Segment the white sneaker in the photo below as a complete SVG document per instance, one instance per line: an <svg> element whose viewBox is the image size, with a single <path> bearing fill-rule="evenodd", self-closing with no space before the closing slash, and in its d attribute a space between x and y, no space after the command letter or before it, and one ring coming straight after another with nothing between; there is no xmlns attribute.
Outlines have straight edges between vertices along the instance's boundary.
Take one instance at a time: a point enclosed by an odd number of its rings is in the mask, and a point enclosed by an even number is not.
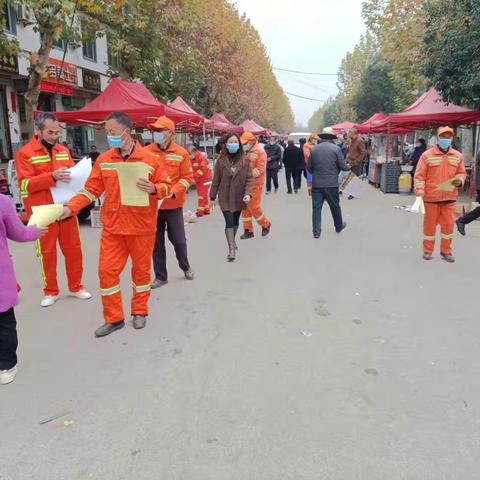
<svg viewBox="0 0 480 480"><path fill-rule="evenodd" d="M47 295L42 299L41 304L42 307L47 307L51 306L55 303L59 296Z"/></svg>
<svg viewBox="0 0 480 480"><path fill-rule="evenodd" d="M92 296L90 293L85 290L81 290L77 292L70 292L70 296L73 296L79 299L83 300L87 300L91 298Z"/></svg>
<svg viewBox="0 0 480 480"><path fill-rule="evenodd" d="M5 385L11 383L15 379L17 372L17 366L14 366L14 367L8 370L0 370L0 385Z"/></svg>

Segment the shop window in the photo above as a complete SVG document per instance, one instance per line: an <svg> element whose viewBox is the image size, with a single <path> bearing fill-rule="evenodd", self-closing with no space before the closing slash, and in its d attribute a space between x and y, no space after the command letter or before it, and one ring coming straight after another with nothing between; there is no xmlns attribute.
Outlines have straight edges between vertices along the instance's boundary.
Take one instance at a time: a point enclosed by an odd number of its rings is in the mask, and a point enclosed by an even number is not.
<svg viewBox="0 0 480 480"><path fill-rule="evenodd" d="M95 38L93 39L85 40L82 42L83 56L85 58L96 62L97 60L96 40Z"/></svg>
<svg viewBox="0 0 480 480"><path fill-rule="evenodd" d="M54 47L63 51L66 50L66 43L65 39L61 38L56 39L53 44Z"/></svg>
<svg viewBox="0 0 480 480"><path fill-rule="evenodd" d="M25 98L23 94L19 94L17 95L18 109L19 120L21 124L22 123L26 122L26 111Z"/></svg>
<svg viewBox="0 0 480 480"><path fill-rule="evenodd" d="M5 30L10 33L15 34L16 34L16 18L15 9L11 6L7 4L5 4L2 8L3 12L2 13L5 19Z"/></svg>

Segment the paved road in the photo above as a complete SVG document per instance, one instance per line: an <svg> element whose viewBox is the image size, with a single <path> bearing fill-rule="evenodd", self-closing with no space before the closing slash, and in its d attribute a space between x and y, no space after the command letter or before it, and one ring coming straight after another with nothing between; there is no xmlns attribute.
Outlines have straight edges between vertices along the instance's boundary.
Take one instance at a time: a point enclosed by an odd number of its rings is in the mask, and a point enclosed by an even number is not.
<svg viewBox="0 0 480 480"><path fill-rule="evenodd" d="M0 389L0 421L1 449L0 480L214 480L387 480L478 480L480 392L478 290L480 224L472 227L467 238L455 238L457 263L451 266L438 259L428 264L421 261L420 217L393 209L404 200L372 190L364 199L343 203L349 228L340 235L334 234L328 211L322 240L311 238L309 199L304 196L271 195L265 199L266 211L273 221L272 236L242 242L235 265L224 261L227 252L220 212L187 227L192 265L197 275L195 282L186 281L171 260L169 285L152 293L150 319L145 331L135 332L131 326L104 339L95 339L92 332L101 322L99 296L86 303L63 297L53 308L41 309L39 275L31 244L11 246L23 292L17 312L20 326L20 372L15 383ZM86 226L81 229L85 256L86 283L93 293L99 288L96 273L99 231ZM68 417L39 426L40 421L65 409L73 412ZM130 278L124 277L125 305L129 298ZM300 334L301 329L313 333L309 338ZM75 421L65 427L64 419Z"/></svg>

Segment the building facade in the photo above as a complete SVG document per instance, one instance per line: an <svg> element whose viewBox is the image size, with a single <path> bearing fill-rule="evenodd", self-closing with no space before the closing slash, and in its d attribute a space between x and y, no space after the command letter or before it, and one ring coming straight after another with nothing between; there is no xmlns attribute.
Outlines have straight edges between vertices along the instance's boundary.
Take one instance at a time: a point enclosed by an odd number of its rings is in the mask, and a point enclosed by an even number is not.
<svg viewBox="0 0 480 480"><path fill-rule="evenodd" d="M109 82L108 69L108 56L107 39L105 35L90 40L76 43L59 40L51 51L46 71L40 86L39 110L50 111L76 110L84 106L105 89ZM12 158L19 147L29 140L26 125L25 104L24 95L27 90L29 69L36 60L38 50L41 44L40 33L35 31L29 13L22 7L6 6L4 12L6 20L6 31L9 36L17 39L21 52L18 56L0 58L0 161L4 162ZM77 158L87 153L91 145L97 145L100 151L105 145L104 133L89 126L75 128L65 126L62 130L61 141L66 141Z"/></svg>

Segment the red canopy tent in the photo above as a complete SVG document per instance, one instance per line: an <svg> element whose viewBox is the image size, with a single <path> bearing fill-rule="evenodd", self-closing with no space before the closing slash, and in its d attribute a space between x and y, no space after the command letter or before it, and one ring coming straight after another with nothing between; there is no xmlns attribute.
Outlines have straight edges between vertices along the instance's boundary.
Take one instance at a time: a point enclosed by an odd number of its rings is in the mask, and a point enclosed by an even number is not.
<svg viewBox="0 0 480 480"><path fill-rule="evenodd" d="M354 126L359 132L363 134L382 133L388 133L388 127L376 127L383 122L389 116L383 112L378 112L373 115L367 120L361 124L358 124ZM401 128L395 127L390 129L390 134L403 134L408 133L413 129L405 128Z"/></svg>
<svg viewBox="0 0 480 480"><path fill-rule="evenodd" d="M205 121L205 117L198 113L194 110L184 101L182 97L178 96L176 99L170 102L169 106L174 108L187 114L193 117L184 121L178 122L178 126L186 129L195 128L201 126Z"/></svg>
<svg viewBox="0 0 480 480"><path fill-rule="evenodd" d="M259 125L254 121L250 119L243 121L243 123L239 126L243 126L244 131L252 132L251 133L257 136L262 135L267 135L271 132L270 131L264 128Z"/></svg>
<svg viewBox="0 0 480 480"><path fill-rule="evenodd" d="M244 131L243 127L234 124L227 119L224 114L218 113L214 113L211 118L205 121L205 125L206 129L220 133L236 133L240 134Z"/></svg>
<svg viewBox="0 0 480 480"><path fill-rule="evenodd" d="M149 90L142 84L120 80L114 77L107 88L97 97L84 107L76 111L54 112L60 121L70 124L83 125L90 124L99 126L112 111L122 111L130 117L136 127L144 127L151 123L160 116L165 115L177 123L184 121L196 121L201 122L202 117L195 113L186 112L164 104L155 98Z"/></svg>
<svg viewBox="0 0 480 480"><path fill-rule="evenodd" d="M342 134L351 129L356 125L352 122L347 121L334 125L331 126L335 134Z"/></svg>
<svg viewBox="0 0 480 480"><path fill-rule="evenodd" d="M400 113L389 114L385 119L377 123L374 128L375 131L381 130L386 133L393 127L399 127L412 129L431 128L445 125L456 126L472 123L480 121L480 110L474 111L451 103L449 104L445 103L438 92L432 88L417 99L417 101Z"/></svg>

